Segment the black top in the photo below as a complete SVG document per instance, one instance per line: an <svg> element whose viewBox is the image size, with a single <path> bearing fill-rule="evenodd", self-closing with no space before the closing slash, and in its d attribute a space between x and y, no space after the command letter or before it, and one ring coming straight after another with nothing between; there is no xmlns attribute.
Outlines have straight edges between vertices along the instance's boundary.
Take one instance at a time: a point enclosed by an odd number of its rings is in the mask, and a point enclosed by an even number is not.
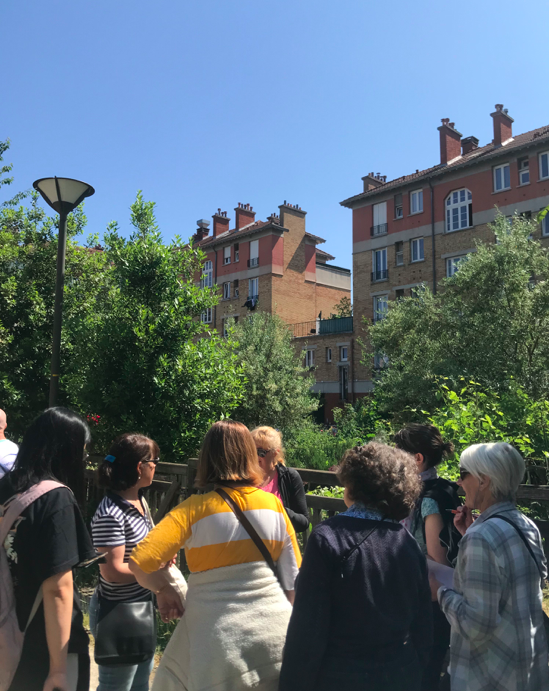
<svg viewBox="0 0 549 691"><path fill-rule="evenodd" d="M297 470L278 464L277 467L279 492L282 498L283 504L296 532L303 532L309 527L309 511L307 506L303 483Z"/></svg>
<svg viewBox="0 0 549 691"><path fill-rule="evenodd" d="M432 606L425 558L415 540L402 525L386 521L382 522L339 514L316 526L309 538L296 588L296 596L288 630L280 679L280 691L313 691L322 677L323 666L338 662L343 670L347 659L390 663L403 651L405 641L414 646L422 666L426 663L432 640ZM360 541L373 529L364 542Z"/></svg>
<svg viewBox="0 0 549 691"><path fill-rule="evenodd" d="M92 542L73 494L67 488L57 488L39 498L22 513L22 520L16 523L15 534L10 533L7 555L14 586L17 613L20 629L24 630L38 591L43 582L51 576L73 569L78 563L91 558L95 555ZM49 670L49 656L45 632L44 610L42 602L25 635L22 657L10 690L23 689L30 691L35 688L41 689ZM79 595L75 585L71 633L69 643L69 653L87 654L89 641L83 623ZM14 494L8 474L0 483L0 507Z"/></svg>

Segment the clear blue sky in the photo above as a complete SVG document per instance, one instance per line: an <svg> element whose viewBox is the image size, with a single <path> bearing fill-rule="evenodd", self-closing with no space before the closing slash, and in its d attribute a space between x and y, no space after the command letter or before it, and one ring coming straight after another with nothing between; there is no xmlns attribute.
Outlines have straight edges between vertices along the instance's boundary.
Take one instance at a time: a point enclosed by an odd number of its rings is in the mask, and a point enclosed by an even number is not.
<svg viewBox="0 0 549 691"><path fill-rule="evenodd" d="M35 178L53 175L81 178L96 187L96 195L86 202L89 231L102 233L109 221L118 220L125 235L129 232L128 209L138 189L157 204L157 216L165 239L193 234L197 218L210 218L219 206L233 216L237 202L250 203L263 219L286 199L306 209L308 230L327 239L323 248L337 256L336 264L351 267L351 212L339 206L341 200L361 190L361 177L371 171L395 177L439 162L437 125L447 116L465 136L476 135L483 145L492 139L493 104L502 102L515 120L515 133L549 124L547 36L549 3L471 0L454 3L430 0L418 3L401 0L373 2L362 0L204 0L198 1L80 0L4 0L0 7L3 82L0 139L11 138L12 146L5 161L14 163L15 190L29 187Z"/></svg>

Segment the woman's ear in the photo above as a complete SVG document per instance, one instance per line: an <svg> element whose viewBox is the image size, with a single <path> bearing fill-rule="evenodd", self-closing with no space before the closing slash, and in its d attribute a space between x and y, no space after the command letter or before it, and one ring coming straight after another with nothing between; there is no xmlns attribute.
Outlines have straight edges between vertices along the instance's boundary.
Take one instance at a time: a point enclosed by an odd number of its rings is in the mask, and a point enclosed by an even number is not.
<svg viewBox="0 0 549 691"><path fill-rule="evenodd" d="M424 458L423 454L419 453L416 453L415 456L416 464L417 462L418 466L422 466L424 462Z"/></svg>

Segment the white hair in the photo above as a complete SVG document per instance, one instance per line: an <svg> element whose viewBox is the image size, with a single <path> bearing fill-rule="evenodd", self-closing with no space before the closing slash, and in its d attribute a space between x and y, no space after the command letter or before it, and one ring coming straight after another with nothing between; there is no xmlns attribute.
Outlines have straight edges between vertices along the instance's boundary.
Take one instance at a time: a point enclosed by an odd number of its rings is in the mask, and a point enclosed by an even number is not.
<svg viewBox="0 0 549 691"><path fill-rule="evenodd" d="M490 480L490 486L493 497L498 501L510 500L515 502L518 487L523 479L525 472L525 462L520 453L508 443L495 443L475 444L468 447L460 454L460 467L469 472L478 478L482 475L487 476Z"/></svg>

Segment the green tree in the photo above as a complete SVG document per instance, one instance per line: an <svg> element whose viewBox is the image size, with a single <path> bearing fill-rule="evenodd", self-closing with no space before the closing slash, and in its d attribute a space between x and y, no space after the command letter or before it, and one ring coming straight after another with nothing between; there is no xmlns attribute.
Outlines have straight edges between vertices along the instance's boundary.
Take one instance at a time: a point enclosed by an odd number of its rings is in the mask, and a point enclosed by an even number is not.
<svg viewBox="0 0 549 691"><path fill-rule="evenodd" d="M116 435L126 431L136 430L148 434L158 442L165 459L181 460L196 452L204 434L212 422L228 415L240 401L243 387L242 366L238 364L230 341L205 332L200 319L201 313L215 305L218 299L213 289L201 289L196 283L205 257L199 248L184 246L179 237L169 244L163 243L155 218L153 202L145 202L140 191L131 209L131 222L135 230L128 241L121 237L116 223L111 224L105 236L105 257L109 268L104 277L104 287L95 314L87 319L75 341L82 369L74 388L79 390L81 410L100 416L95 435L102 448Z"/></svg>
<svg viewBox="0 0 549 691"><path fill-rule="evenodd" d="M351 301L349 297L342 297L340 301L336 304L335 308L336 312L331 314L330 317L333 318L349 317L353 316L353 310Z"/></svg>
<svg viewBox="0 0 549 691"><path fill-rule="evenodd" d="M292 341L292 334L286 323L279 316L257 311L239 322L234 328L232 336L236 343L235 349L238 359L242 364L246 377L245 392L240 405L233 416L252 428L258 425L268 425L280 429L286 434L301 427L309 415L318 408L318 399L310 391L315 377L304 367L302 353L297 351Z"/></svg>
<svg viewBox="0 0 549 691"><path fill-rule="evenodd" d="M391 303L386 319L367 327L372 351L388 355L389 366L380 372L377 382L378 393L383 409L397 414L408 407L434 409L439 376L448 377L453 384L462 376L480 383L484 390L501 391L513 380L534 400L539 400L549 395L549 258L547 250L531 236L537 229L536 224L516 216L510 222L500 214L492 225L497 243L477 243L476 251L460 264L459 270L453 277L442 282L442 289L434 296L426 286L415 296ZM365 360L371 362L371 352L366 349Z"/></svg>

